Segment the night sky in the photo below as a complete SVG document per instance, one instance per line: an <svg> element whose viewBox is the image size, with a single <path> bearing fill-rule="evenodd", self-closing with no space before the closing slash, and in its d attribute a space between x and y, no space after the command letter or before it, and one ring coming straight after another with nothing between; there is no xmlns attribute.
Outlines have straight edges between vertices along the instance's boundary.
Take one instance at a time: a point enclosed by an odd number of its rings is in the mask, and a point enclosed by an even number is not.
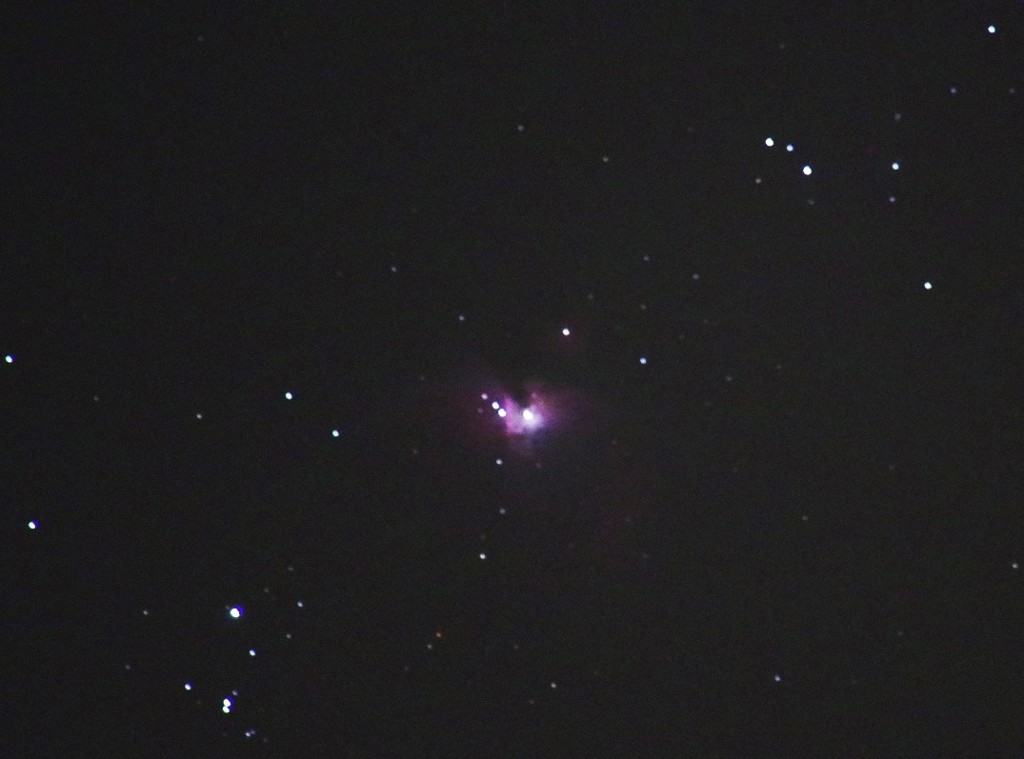
<svg viewBox="0 0 1024 759"><path fill-rule="evenodd" d="M686 2L665 13L631 3L587 2L556 10L488 0L471 3L206 4L152 3L36 10L2 26L0 417L3 457L0 756L716 757L1024 757L1024 360L1024 6L1019 2Z"/></svg>

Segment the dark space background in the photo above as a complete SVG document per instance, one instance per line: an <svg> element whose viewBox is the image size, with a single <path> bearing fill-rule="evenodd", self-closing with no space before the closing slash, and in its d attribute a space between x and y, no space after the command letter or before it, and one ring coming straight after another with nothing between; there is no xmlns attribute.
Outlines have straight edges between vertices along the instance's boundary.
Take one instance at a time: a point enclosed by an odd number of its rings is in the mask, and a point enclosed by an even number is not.
<svg viewBox="0 0 1024 759"><path fill-rule="evenodd" d="M692 2L663 7L598 1L542 7L487 1L461 4L385 3L41 5L3 22L0 391L3 481L0 752L3 756L480 756L865 757L1024 756L1024 510L1021 334L1024 212L1024 7L1020 2ZM479 396L503 393L525 405L532 388L547 405L542 430L512 436Z"/></svg>

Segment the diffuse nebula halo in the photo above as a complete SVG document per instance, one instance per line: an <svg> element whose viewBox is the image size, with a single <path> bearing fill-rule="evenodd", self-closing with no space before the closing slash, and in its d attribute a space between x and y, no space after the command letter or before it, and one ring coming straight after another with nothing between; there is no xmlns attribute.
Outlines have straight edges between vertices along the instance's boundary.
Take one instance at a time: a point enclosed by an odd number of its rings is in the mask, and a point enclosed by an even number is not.
<svg viewBox="0 0 1024 759"><path fill-rule="evenodd" d="M574 427L579 404L575 394L570 389L535 380L524 383L517 393L507 384L495 379L491 374L479 374L466 394L457 402L460 416L464 416L470 423L464 434L468 434L467 443L475 443L487 448L503 441L513 444L513 451L533 451L532 443L562 435ZM530 443L530 447L522 448L524 443Z"/></svg>

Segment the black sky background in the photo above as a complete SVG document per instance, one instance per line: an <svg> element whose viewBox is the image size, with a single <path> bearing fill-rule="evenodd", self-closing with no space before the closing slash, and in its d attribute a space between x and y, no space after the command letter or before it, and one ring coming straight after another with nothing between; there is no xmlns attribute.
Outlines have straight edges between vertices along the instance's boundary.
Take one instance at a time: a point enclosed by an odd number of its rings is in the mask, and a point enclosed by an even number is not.
<svg viewBox="0 0 1024 759"><path fill-rule="evenodd" d="M682 3L670 9L592 2L544 12L516 3L200 7L178 4L36 9L3 25L1 324L0 402L4 429L3 648L10 655L0 753L12 756L482 756L1020 756L1022 695L1021 260L1024 17L1019 3ZM500 439L474 416L485 386L521 395L533 381L561 398L564 422L528 441Z"/></svg>

